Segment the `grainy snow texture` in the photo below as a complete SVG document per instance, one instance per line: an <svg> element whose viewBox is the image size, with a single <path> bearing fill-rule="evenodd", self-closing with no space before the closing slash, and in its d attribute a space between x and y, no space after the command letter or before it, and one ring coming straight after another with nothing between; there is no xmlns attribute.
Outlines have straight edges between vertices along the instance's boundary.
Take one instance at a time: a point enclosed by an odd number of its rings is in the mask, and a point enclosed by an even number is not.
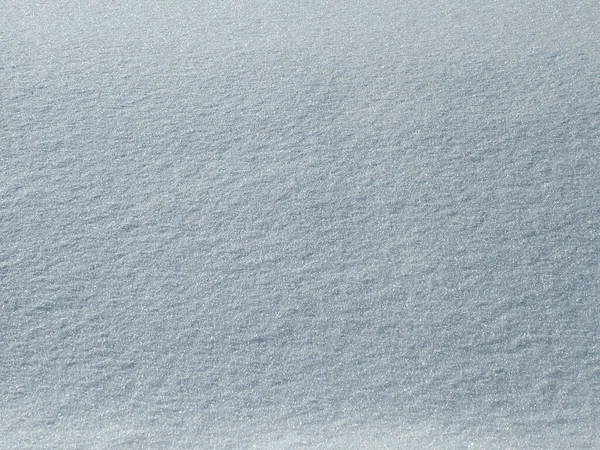
<svg viewBox="0 0 600 450"><path fill-rule="evenodd" d="M0 449L417 449L544 449L600 448L600 9L598 1L352 0L76 1L0 0Z"/></svg>

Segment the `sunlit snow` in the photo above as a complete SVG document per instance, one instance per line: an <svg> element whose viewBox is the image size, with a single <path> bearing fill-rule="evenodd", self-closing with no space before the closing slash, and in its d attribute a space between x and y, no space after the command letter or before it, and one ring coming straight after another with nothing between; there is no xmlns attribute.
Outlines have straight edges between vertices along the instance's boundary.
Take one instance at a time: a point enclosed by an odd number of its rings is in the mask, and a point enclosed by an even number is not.
<svg viewBox="0 0 600 450"><path fill-rule="evenodd" d="M600 439L600 4L596 1L349 0L77 1L0 0L0 449L466 449L599 449Z"/></svg>

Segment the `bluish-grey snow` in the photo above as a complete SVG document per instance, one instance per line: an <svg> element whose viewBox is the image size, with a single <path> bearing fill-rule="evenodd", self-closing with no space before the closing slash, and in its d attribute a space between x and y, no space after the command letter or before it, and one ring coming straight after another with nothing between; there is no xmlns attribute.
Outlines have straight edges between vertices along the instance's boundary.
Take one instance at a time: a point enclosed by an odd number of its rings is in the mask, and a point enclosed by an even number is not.
<svg viewBox="0 0 600 450"><path fill-rule="evenodd" d="M596 1L351 0L93 1L0 1L0 449L416 449L600 449L600 4Z"/></svg>

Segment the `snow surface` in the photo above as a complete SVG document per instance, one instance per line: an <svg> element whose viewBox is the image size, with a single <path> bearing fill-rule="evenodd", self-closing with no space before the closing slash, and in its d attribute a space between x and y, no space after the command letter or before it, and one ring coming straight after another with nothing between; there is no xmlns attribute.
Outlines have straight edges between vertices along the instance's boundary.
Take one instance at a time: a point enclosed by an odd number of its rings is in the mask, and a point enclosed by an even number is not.
<svg viewBox="0 0 600 450"><path fill-rule="evenodd" d="M0 449L475 448L600 448L600 7L597 1L342 0L78 1L0 0Z"/></svg>

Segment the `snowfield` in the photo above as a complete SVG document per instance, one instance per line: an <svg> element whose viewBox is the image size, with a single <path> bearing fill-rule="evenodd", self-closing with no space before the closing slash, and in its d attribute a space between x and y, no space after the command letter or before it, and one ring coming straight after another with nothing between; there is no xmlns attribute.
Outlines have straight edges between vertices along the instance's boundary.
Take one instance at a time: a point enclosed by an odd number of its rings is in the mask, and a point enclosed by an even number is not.
<svg viewBox="0 0 600 450"><path fill-rule="evenodd" d="M0 449L600 449L600 4L595 1L355 0L214 0L207 2L142 0L135 2L0 0L0 265Z"/></svg>

